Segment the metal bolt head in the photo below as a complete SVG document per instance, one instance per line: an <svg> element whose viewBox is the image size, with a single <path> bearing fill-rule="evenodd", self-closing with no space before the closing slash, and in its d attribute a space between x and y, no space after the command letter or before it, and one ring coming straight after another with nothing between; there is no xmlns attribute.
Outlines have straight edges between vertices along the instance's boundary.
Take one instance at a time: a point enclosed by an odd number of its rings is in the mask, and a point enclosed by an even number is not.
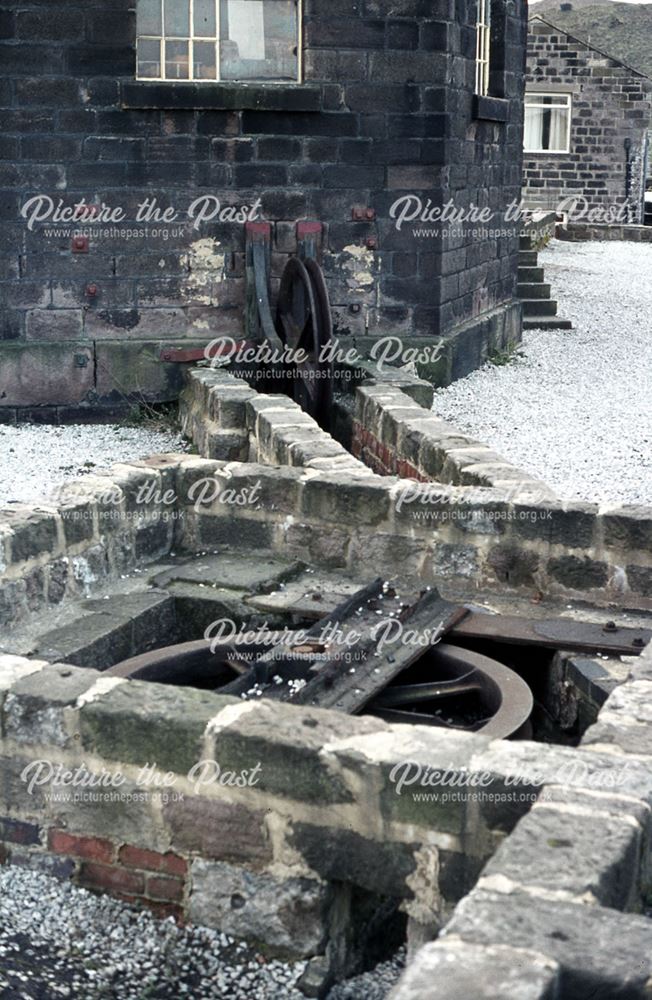
<svg viewBox="0 0 652 1000"><path fill-rule="evenodd" d="M617 627L615 621L607 621L604 626L603 629L604 632L613 632L617 631Z"/></svg>

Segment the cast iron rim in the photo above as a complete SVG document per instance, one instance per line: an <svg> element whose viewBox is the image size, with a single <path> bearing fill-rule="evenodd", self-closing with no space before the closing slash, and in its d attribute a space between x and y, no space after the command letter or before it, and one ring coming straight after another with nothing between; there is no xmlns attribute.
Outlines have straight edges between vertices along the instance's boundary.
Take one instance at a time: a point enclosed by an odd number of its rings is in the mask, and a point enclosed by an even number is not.
<svg viewBox="0 0 652 1000"><path fill-rule="evenodd" d="M293 351L302 351L306 357L306 361L291 365L289 393L301 407L324 427L328 425L332 400L332 363L324 359L323 350L332 338L331 310L325 281L319 265L313 260L302 261L293 256L288 262L282 276L277 303L276 328L282 343Z"/></svg>
<svg viewBox="0 0 652 1000"><path fill-rule="evenodd" d="M441 666L454 677L443 680L434 679L426 684L396 685L389 687L364 707L363 714L374 714L389 722L428 725L460 731L471 731L495 738L529 735L528 722L533 706L533 696L526 682L510 668L482 654L449 644L439 643L434 649L433 664ZM161 683L190 685L213 680L216 692L226 687L235 679L250 671L252 688L256 681L253 662L269 648L263 644L221 643L201 639L148 652L118 663L105 673L110 676ZM440 717L417 711L420 702L471 694L479 694L489 715L476 726L449 725Z"/></svg>

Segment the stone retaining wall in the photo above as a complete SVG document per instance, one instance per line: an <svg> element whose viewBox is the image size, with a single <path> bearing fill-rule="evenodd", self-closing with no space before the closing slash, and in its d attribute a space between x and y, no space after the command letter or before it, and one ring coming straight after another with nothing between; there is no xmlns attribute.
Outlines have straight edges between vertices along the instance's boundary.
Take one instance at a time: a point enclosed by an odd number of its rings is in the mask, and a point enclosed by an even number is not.
<svg viewBox="0 0 652 1000"><path fill-rule="evenodd" d="M652 243L652 226L644 225L602 225L585 223L573 223L567 226L558 226L555 234L558 239L569 241L586 241L590 240L605 241L626 241L646 243Z"/></svg>
<svg viewBox="0 0 652 1000"><path fill-rule="evenodd" d="M595 725L586 732L575 758L582 769L595 751L621 769L622 780L614 787L584 785L544 788L540 801L522 818L483 871L476 887L459 905L437 942L423 947L392 995L393 1000L444 1000L456 996L511 1000L517 994L523 1000L585 1000L648 997L652 972L652 922L648 916L619 913L649 908L649 883L652 740L649 724L652 695L652 649L648 648L632 669L630 680L611 693ZM522 752L520 744L511 747L513 763ZM642 887L636 881L636 873L643 876Z"/></svg>
<svg viewBox="0 0 652 1000"><path fill-rule="evenodd" d="M352 450L377 471L395 470L399 476L373 475L286 397L260 394L227 373L202 369L192 372L181 402L184 426L204 454L274 463L264 474L270 506L285 518L270 526L264 503L259 510L241 509L240 535L251 545L270 545L305 554L319 565L354 566L362 554L380 572L416 574L432 582L461 577L470 588L494 585L552 593L590 596L592 600L619 599L644 607L652 594L652 511L648 508L557 501L549 488L431 414L395 385L365 384L356 390ZM216 508L190 512L184 519L184 546L209 545L229 539L228 523ZM256 482L257 468L243 464L230 467L227 474L242 486Z"/></svg>
<svg viewBox="0 0 652 1000"><path fill-rule="evenodd" d="M110 474L86 476L58 491L57 499L34 505L14 505L0 509L0 625L5 626L18 622L43 607L57 605L68 597L85 592L104 579L118 576L169 551L174 537L174 510L152 498L173 489L180 456L154 456L134 465L114 465Z"/></svg>
<svg viewBox="0 0 652 1000"><path fill-rule="evenodd" d="M94 583L165 555L173 547L188 552L219 548L268 549L312 561L316 566L357 568L363 559L371 575L405 576L430 582L463 581L468 591L498 584L504 589L626 601L629 606L647 607L652 590L652 517L646 508L567 504L549 500L506 499L505 491L489 487L436 485L419 495L416 481L374 475L363 466L338 468L339 457L318 459L321 469L212 461L185 455L156 456L132 466L118 466L106 477L87 477L70 486L71 500L58 506L0 510L0 533L3 571L0 586L0 623L6 626L43 607L88 590ZM226 490L256 492L257 502L234 508L221 500ZM257 417L275 448L286 428L275 428L263 409ZM112 485L122 491L116 506L105 501ZM203 501L196 484L201 481L210 485Z"/></svg>
<svg viewBox="0 0 652 1000"><path fill-rule="evenodd" d="M553 500L508 499L505 490L478 486L427 485L427 493L413 480L375 475L348 455L315 458L310 468L205 460L191 455L152 456L148 461L116 467L105 477L86 477L68 486L65 500L57 506L0 510L2 578L0 583L0 621L5 627L40 609L86 591L96 582L165 555L172 547L188 552L228 548L254 550L262 548L309 560L317 566L357 568L363 560L371 575L403 576L431 583L462 582L468 591L499 584L502 589L590 598L600 603L613 598L630 606L648 607L652 595L652 516L647 508L565 504ZM295 418L291 408L289 412L273 398L269 413L262 407L256 420L262 437L279 450ZM234 507L222 501L225 491L255 491L256 503ZM280 427L274 423L280 414L292 412L292 421ZM118 488L118 504L107 502L111 488ZM204 497L198 482L209 483Z"/></svg>
<svg viewBox="0 0 652 1000"><path fill-rule="evenodd" d="M309 956L335 947L353 908L352 888L399 903L408 915L413 936L434 932L449 906L469 891L484 863L488 861L477 887L461 902L436 949L455 947L458 936L476 946L505 940L519 948L518 913L568 928L579 905L587 919L572 931L575 942L588 932L603 936L623 926L632 937L583 962L619 977L622 952L643 943L636 967L649 976L652 923L641 917L621 917L615 910L638 910L648 885L652 775L647 754L650 737L642 720L652 683L641 678L615 692L579 750L525 742L513 743L416 726L390 726L378 720L277 703L241 701L207 692L104 677L89 669L0 656L0 710L2 726L1 850L5 861L34 866L118 897L249 938L276 953ZM548 954L555 960L570 947L562 936ZM652 663L648 657L636 676L649 677ZM468 783L472 775L484 776L483 785Z"/></svg>

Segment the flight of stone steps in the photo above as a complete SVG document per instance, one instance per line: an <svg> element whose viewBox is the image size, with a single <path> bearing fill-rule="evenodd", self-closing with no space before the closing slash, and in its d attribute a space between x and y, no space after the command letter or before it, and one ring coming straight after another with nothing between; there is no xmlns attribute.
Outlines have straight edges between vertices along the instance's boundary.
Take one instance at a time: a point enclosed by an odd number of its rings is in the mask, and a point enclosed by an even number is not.
<svg viewBox="0 0 652 1000"><path fill-rule="evenodd" d="M538 251L532 248L533 240L529 235L520 237L520 245L518 267L518 294L523 306L523 329L572 329L571 321L557 316L557 302L551 298L551 285L544 280L544 268L538 264Z"/></svg>

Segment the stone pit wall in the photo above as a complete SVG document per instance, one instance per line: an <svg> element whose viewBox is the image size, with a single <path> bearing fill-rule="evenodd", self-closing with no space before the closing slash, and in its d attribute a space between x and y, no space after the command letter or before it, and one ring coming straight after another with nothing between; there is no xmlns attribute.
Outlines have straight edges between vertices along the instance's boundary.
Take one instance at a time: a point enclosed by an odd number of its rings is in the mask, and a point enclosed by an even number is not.
<svg viewBox="0 0 652 1000"><path fill-rule="evenodd" d="M427 729L388 726L377 720L272 703L250 703L199 691L103 677L94 671L7 656L0 658L3 788L0 830L4 860L36 866L94 889L250 938L258 936L269 947L301 955L318 954L329 935L339 882L399 901L421 923L437 919L444 901L458 899L473 883L479 869L510 826L532 801L532 789L526 789L512 811L467 813L466 804L424 805L396 792L389 773L404 759L417 759L456 771L481 764L488 741L467 737L448 739ZM118 788L94 789L100 799L84 798L84 788L45 784L29 789L30 770L22 780L23 769L42 758L71 772L83 764L95 773L119 770L125 779ZM207 780L198 790L192 783L192 769L200 761L218 761L223 771L256 776L252 787L232 788ZM139 783L140 769L155 761L159 775L168 774L168 786L159 790ZM236 895L246 902L241 906L231 902ZM56 794L74 793L66 802Z"/></svg>
<svg viewBox="0 0 652 1000"><path fill-rule="evenodd" d="M351 913L353 888L396 901L408 915L413 936L434 934L449 908L477 884L458 906L440 942L422 951L406 982L418 981L419 969L468 947L490 962L494 943L510 941L508 949L535 946L546 975L577 975L579 1000L598 976L635 985L651 976L652 922L617 911L639 911L648 890L652 792L646 707L651 693L649 656L635 666L632 680L613 693L579 749L489 740L483 736L387 724L299 706L241 701L211 693L106 677L92 670L0 656L0 696L2 773L0 835L3 861L33 866L158 911L248 937L274 953L309 956L334 947ZM480 793L467 788L456 795L417 795L428 784L397 788L397 767L408 761L424 770L447 771L452 783L472 774L488 775ZM96 775L120 775L90 789L71 777L80 766ZM224 782L217 780L205 762L218 762ZM230 773L251 783L236 787L225 782ZM157 767L148 784L141 770L152 763ZM601 946L581 950L590 934ZM414 990L399 997L439 996ZM639 947L636 965L624 964Z"/></svg>
<svg viewBox="0 0 652 1000"><path fill-rule="evenodd" d="M644 918L620 916L616 910L638 910L648 885L651 786L645 706L649 698L649 657L634 668L634 679L613 694L579 750L488 740L476 735L443 733L419 727L390 727L378 721L289 706L248 703L211 694L102 677L93 671L3 656L0 660L3 774L1 834L4 860L35 866L154 909L255 938L272 950L303 955L319 953L336 927L336 895L352 885L399 900L417 925L437 924L444 905L467 893L487 859L479 884L460 905L440 942L422 952L407 981L418 981L419 969L468 950L490 963L495 940L519 947L516 927L527 909L535 941L551 937L560 942L537 957L551 981L563 969L581 980L604 974L612 982L647 977L652 924ZM405 759L455 774L490 773L492 795L463 795L456 802L419 801L404 788L399 796L390 774ZM74 801L85 789L27 784L39 759L73 772L79 766L123 775L117 796ZM208 781L198 790L189 779L195 763L218 760L224 771L251 774L261 761L254 785L241 790ZM138 783L141 768L155 761L169 783L161 791ZM614 934L612 946L589 957L577 949L588 933L605 943ZM511 797L505 793L516 775L535 772L544 786L526 780ZM637 974L623 965L634 947L641 947ZM437 994L414 991L397 994L407 997Z"/></svg>
<svg viewBox="0 0 652 1000"><path fill-rule="evenodd" d="M629 680L610 695L595 724L587 730L574 758L580 770L594 752L621 770L621 780L613 787L582 782L573 788L556 785L546 788L529 814L522 818L483 871L475 888L458 906L436 942L423 947L392 995L392 1000L448 1000L452 996L472 996L482 1000L548 1000L593 1000L597 997L642 1000L649 995L652 968L649 958L652 935L652 922L649 918L652 748L649 705L652 699L652 650L649 646L633 667ZM643 875L643 896L631 881L636 871ZM509 748L514 763L522 752L521 743Z"/></svg>
<svg viewBox="0 0 652 1000"><path fill-rule="evenodd" d="M436 584L455 583L470 591L499 585L502 589L626 603L632 607L647 607L652 593L652 516L648 508L564 503L541 494L538 484L508 476L502 462L493 462L462 437L450 441L446 427L397 389L380 401L373 388L359 389L359 413L375 415L369 431L379 441L392 435L397 452L422 478L429 469L432 483L375 474L328 436L287 397L258 394L217 372L203 371L192 379L197 395L184 404L186 427L201 427L200 448L226 456L218 460L186 455L155 456L131 465L116 466L104 476L88 476L66 486L58 503L6 508L0 511L0 624L7 626L42 608L89 591L96 583L167 555L172 548L186 553L218 548L266 549L312 561L316 566L355 569L363 562L373 575L400 576ZM224 491L256 488L259 502L233 508L219 500ZM213 486L199 503L197 481L209 479ZM437 469L462 486L434 478ZM247 461L252 449L257 461Z"/></svg>
<svg viewBox="0 0 652 1000"><path fill-rule="evenodd" d="M399 475L373 475L286 397L262 395L224 371L201 369L192 372L180 404L185 431L197 441L201 453L224 460L273 462L266 477L276 477L277 541L262 526L266 511L242 510L241 533L252 545L279 544L293 553L307 553L316 564L353 567L362 556L380 572L414 574L430 582L456 578L472 589L493 586L588 598L599 602L611 599L646 607L652 594L652 513L649 508L561 502L546 486L428 412L396 385L365 384L357 389L352 420L353 450L379 471L395 470ZM192 511L184 522L199 544L209 545L228 538L228 528L207 511ZM257 473L253 466L233 465L234 483L254 482Z"/></svg>

